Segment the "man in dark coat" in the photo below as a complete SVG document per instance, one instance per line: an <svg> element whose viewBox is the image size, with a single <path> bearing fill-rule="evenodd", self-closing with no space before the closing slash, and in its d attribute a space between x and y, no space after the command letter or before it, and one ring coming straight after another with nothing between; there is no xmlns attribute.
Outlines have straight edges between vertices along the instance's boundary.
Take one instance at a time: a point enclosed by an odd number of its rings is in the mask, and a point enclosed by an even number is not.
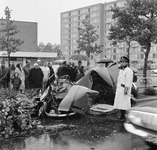
<svg viewBox="0 0 157 150"><path fill-rule="evenodd" d="M29 79L30 87L33 88L40 88L41 90L42 86L43 76L44 76L42 71L38 64L36 62L34 65L34 68L31 69L29 75Z"/></svg>
<svg viewBox="0 0 157 150"><path fill-rule="evenodd" d="M0 88L8 88L9 87L10 77L10 73L9 68L5 67L5 61L3 60L1 61L0 72Z"/></svg>
<svg viewBox="0 0 157 150"><path fill-rule="evenodd" d="M27 90L29 87L29 78L28 80L30 69L31 62L32 61L28 60L27 59L26 64L23 68L23 70L25 74L25 86Z"/></svg>
<svg viewBox="0 0 157 150"><path fill-rule="evenodd" d="M50 76L47 83L46 88L52 83L55 81L55 73L53 68L52 67L52 62L49 62L48 65L50 72Z"/></svg>
<svg viewBox="0 0 157 150"><path fill-rule="evenodd" d="M76 81L77 81L85 75L84 71L84 67L82 66L82 62L80 61L78 61L78 66L76 68Z"/></svg>
<svg viewBox="0 0 157 150"><path fill-rule="evenodd" d="M55 79L55 75L54 70L52 66L52 62L50 62L49 61L48 66L50 70L50 78L51 76L50 83L52 80L52 83Z"/></svg>
<svg viewBox="0 0 157 150"><path fill-rule="evenodd" d="M62 63L62 64L58 69L56 74L58 78L58 79L65 75L69 75L70 78L71 74L70 70L66 65L66 61Z"/></svg>

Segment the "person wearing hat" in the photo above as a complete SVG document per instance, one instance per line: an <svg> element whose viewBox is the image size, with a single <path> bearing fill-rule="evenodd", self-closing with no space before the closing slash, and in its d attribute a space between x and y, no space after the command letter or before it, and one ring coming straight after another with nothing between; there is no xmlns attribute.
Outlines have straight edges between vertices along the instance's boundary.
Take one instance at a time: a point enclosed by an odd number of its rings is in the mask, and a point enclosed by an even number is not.
<svg viewBox="0 0 157 150"><path fill-rule="evenodd" d="M3 60L1 61L0 72L0 88L8 88L9 86L10 78L10 74L9 67L8 69L5 65L5 61Z"/></svg>
<svg viewBox="0 0 157 150"><path fill-rule="evenodd" d="M132 69L131 69L128 67L129 61L128 57L124 56L122 56L120 60L120 65L119 69L120 69L117 80L117 85L115 98L114 103L114 107L115 109L119 109L121 112L121 116L118 118L123 119L125 118L125 111L129 109L131 106L131 90L133 78L133 73Z"/></svg>

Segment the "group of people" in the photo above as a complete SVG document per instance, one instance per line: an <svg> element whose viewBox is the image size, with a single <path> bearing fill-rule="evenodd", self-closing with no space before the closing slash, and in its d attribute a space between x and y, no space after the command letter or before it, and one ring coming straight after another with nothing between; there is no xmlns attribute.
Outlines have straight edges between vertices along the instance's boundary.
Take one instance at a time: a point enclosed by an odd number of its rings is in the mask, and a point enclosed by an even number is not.
<svg viewBox="0 0 157 150"><path fill-rule="evenodd" d="M17 63L16 66L12 63L9 68L5 66L5 61L3 60L1 61L0 72L0 88L7 88L10 86L12 89L24 92L25 89L34 88L45 88L46 84L46 83L51 75L54 74L54 71L52 67L52 63L50 62L45 61L43 65L39 59L34 65L35 66L31 68L31 61L29 60L26 61L26 65L23 67L21 63Z"/></svg>
<svg viewBox="0 0 157 150"><path fill-rule="evenodd" d="M74 66L76 65L73 63L68 63L65 61L62 63L61 63L56 73L57 77L60 78L66 75L68 75L70 79L72 82L76 82L77 81L85 75L85 71L83 65L82 67L82 62L80 61L78 61L78 66Z"/></svg>
<svg viewBox="0 0 157 150"><path fill-rule="evenodd" d="M5 61L3 60L1 61L0 72L0 88L6 88L10 86L11 84L12 89L19 91L23 93L25 89L31 89L33 88L45 90L50 82L52 82L60 78L65 75L68 75L70 80L73 82L75 82L77 81L84 76L84 69L81 61L78 61L78 66L74 66L76 65L73 63L66 63L66 61L65 61L62 63L60 65L55 74L52 64L52 62L48 62L46 61L42 62L41 60L37 60L37 61L31 69L31 61L29 60L26 61L26 65L23 67L21 63L17 63L15 67L14 63L13 62L10 66L10 68L7 68L5 65Z"/></svg>

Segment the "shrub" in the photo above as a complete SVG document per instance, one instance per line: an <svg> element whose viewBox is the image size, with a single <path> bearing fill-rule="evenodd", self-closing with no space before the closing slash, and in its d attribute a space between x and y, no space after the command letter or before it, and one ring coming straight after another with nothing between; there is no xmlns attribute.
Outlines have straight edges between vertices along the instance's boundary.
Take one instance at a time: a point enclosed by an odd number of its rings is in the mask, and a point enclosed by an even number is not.
<svg viewBox="0 0 157 150"><path fill-rule="evenodd" d="M18 135L24 132L28 132L31 129L36 127L37 126L37 122L34 120L33 122L31 118L31 114L32 112L30 110L25 108L25 104L24 106L21 102L20 103L16 97L17 96L17 92L15 91L10 91L7 89L1 89L0 92L0 137L4 137L7 138L11 136Z"/></svg>
<svg viewBox="0 0 157 150"><path fill-rule="evenodd" d="M145 95L156 95L156 89L152 87L149 87L145 89L144 92Z"/></svg>

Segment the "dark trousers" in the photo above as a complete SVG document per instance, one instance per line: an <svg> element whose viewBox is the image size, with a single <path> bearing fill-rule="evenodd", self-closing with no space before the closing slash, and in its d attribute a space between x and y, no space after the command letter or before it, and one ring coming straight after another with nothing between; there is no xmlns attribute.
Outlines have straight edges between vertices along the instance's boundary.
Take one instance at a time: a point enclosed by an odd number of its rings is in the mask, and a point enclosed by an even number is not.
<svg viewBox="0 0 157 150"><path fill-rule="evenodd" d="M125 118L125 112L126 114L125 110L120 110L121 114L121 118Z"/></svg>

